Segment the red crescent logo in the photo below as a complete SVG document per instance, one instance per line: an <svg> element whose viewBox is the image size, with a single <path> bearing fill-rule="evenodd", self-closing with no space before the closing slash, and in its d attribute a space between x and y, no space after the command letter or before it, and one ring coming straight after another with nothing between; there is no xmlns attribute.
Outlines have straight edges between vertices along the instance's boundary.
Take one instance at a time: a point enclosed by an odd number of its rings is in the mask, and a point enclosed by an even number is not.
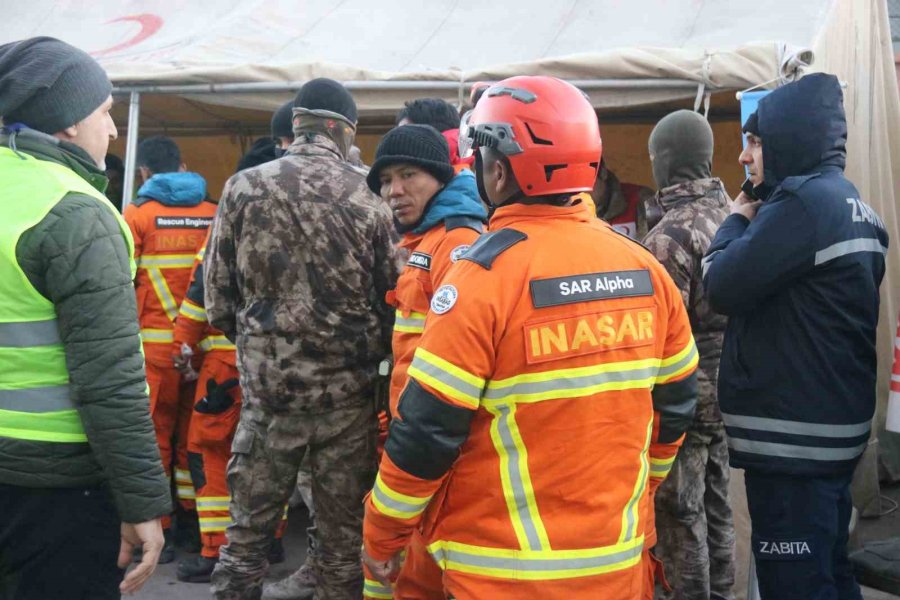
<svg viewBox="0 0 900 600"><path fill-rule="evenodd" d="M140 30L131 38L123 42L109 48L92 53L96 57L114 53L137 45L157 33L162 27L164 23L163 19L157 15L148 13L121 17L107 22L106 24L134 21L140 25Z"/></svg>

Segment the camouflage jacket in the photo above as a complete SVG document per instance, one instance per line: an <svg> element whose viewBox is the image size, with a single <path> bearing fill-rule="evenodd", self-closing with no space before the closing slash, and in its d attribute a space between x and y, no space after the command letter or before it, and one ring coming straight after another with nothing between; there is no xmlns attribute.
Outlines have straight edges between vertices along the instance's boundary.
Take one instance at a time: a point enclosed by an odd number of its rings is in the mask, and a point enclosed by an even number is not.
<svg viewBox="0 0 900 600"><path fill-rule="evenodd" d="M688 313L700 357L698 373L699 397L696 420L703 422L716 422L721 421L716 395L718 369L727 317L714 313L704 297L702 282L701 261L719 226L728 215L728 196L720 179L712 178L678 184L659 190L659 203L664 213L662 219L649 233L643 242L664 266L679 288Z"/></svg>
<svg viewBox="0 0 900 600"><path fill-rule="evenodd" d="M394 288L400 269L392 241L393 229L391 213L385 203L367 189L364 172L343 160L336 144L322 135L298 139L283 158L237 173L227 181L212 230L205 260L205 301L210 323L236 342L245 402L262 410L322 413L362 402L375 379L379 362L389 353L394 314L384 302L385 292Z"/></svg>

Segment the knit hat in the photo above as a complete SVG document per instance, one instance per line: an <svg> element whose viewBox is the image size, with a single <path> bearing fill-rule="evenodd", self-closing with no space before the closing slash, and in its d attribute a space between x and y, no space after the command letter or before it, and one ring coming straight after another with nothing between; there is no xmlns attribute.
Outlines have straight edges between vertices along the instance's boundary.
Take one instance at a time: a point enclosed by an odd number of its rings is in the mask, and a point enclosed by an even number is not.
<svg viewBox="0 0 900 600"><path fill-rule="evenodd" d="M678 110L661 119L650 134L648 146L652 158L652 169L655 181L660 189L685 182L710 178L714 145L713 131L705 118L698 113L688 110Z"/></svg>
<svg viewBox="0 0 900 600"><path fill-rule="evenodd" d="M367 184L374 193L380 194L380 171L391 165L405 163L417 166L428 172L444 185L452 179L455 173L450 161L449 147L442 134L432 127L427 125L410 124L394 128L383 137L376 150L376 159L367 176Z"/></svg>
<svg viewBox="0 0 900 600"><path fill-rule="evenodd" d="M81 121L102 105L112 92L112 83L99 63L83 51L57 39L49 37L36 37L0 46L0 114L6 124L21 123L48 134L54 134Z"/></svg>
<svg viewBox="0 0 900 600"><path fill-rule="evenodd" d="M310 111L321 110L339 114L343 116L355 125L358 120L357 106L351 94L342 84L334 80L326 78L319 78L308 81L300 88L293 102L293 107L306 109Z"/></svg>
<svg viewBox="0 0 900 600"><path fill-rule="evenodd" d="M273 138L294 138L293 126L292 122L294 101L290 100L281 106L273 115L271 119L271 134Z"/></svg>

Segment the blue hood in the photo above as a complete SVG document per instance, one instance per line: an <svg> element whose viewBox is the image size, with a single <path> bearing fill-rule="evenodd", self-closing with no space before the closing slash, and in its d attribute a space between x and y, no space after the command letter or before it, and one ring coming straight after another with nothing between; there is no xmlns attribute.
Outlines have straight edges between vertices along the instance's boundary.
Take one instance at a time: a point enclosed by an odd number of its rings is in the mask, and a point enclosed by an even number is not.
<svg viewBox="0 0 900 600"><path fill-rule="evenodd" d="M207 186L203 177L196 173L186 172L174 172L153 175L147 182L142 185L138 192L138 197L144 197L152 199L169 206L196 206L206 198Z"/></svg>
<svg viewBox="0 0 900 600"><path fill-rule="evenodd" d="M833 75L818 73L805 76L798 81L787 85L774 91L761 100L757 111L759 135L762 139L764 175L764 185L772 189L789 177L821 172L831 168L843 170L846 163L846 149L847 129L842 92L838 79Z"/></svg>
<svg viewBox="0 0 900 600"><path fill-rule="evenodd" d="M422 220L413 228L413 232L419 234L424 233L448 218L455 217L469 217L485 221L487 217L487 211L479 197L475 176L467 170L463 170L458 174L439 192L431 199Z"/></svg>

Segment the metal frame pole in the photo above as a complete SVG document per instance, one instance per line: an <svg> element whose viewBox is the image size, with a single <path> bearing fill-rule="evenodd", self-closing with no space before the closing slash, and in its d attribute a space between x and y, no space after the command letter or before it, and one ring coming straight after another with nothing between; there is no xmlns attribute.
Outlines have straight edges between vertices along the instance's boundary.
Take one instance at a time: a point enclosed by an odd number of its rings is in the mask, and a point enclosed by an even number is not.
<svg viewBox="0 0 900 600"><path fill-rule="evenodd" d="M123 192L122 207L123 211L131 201L134 191L134 183L136 167L136 157L139 128L140 98L140 92L136 91L131 91L130 96L125 159L125 172L123 175Z"/></svg>

